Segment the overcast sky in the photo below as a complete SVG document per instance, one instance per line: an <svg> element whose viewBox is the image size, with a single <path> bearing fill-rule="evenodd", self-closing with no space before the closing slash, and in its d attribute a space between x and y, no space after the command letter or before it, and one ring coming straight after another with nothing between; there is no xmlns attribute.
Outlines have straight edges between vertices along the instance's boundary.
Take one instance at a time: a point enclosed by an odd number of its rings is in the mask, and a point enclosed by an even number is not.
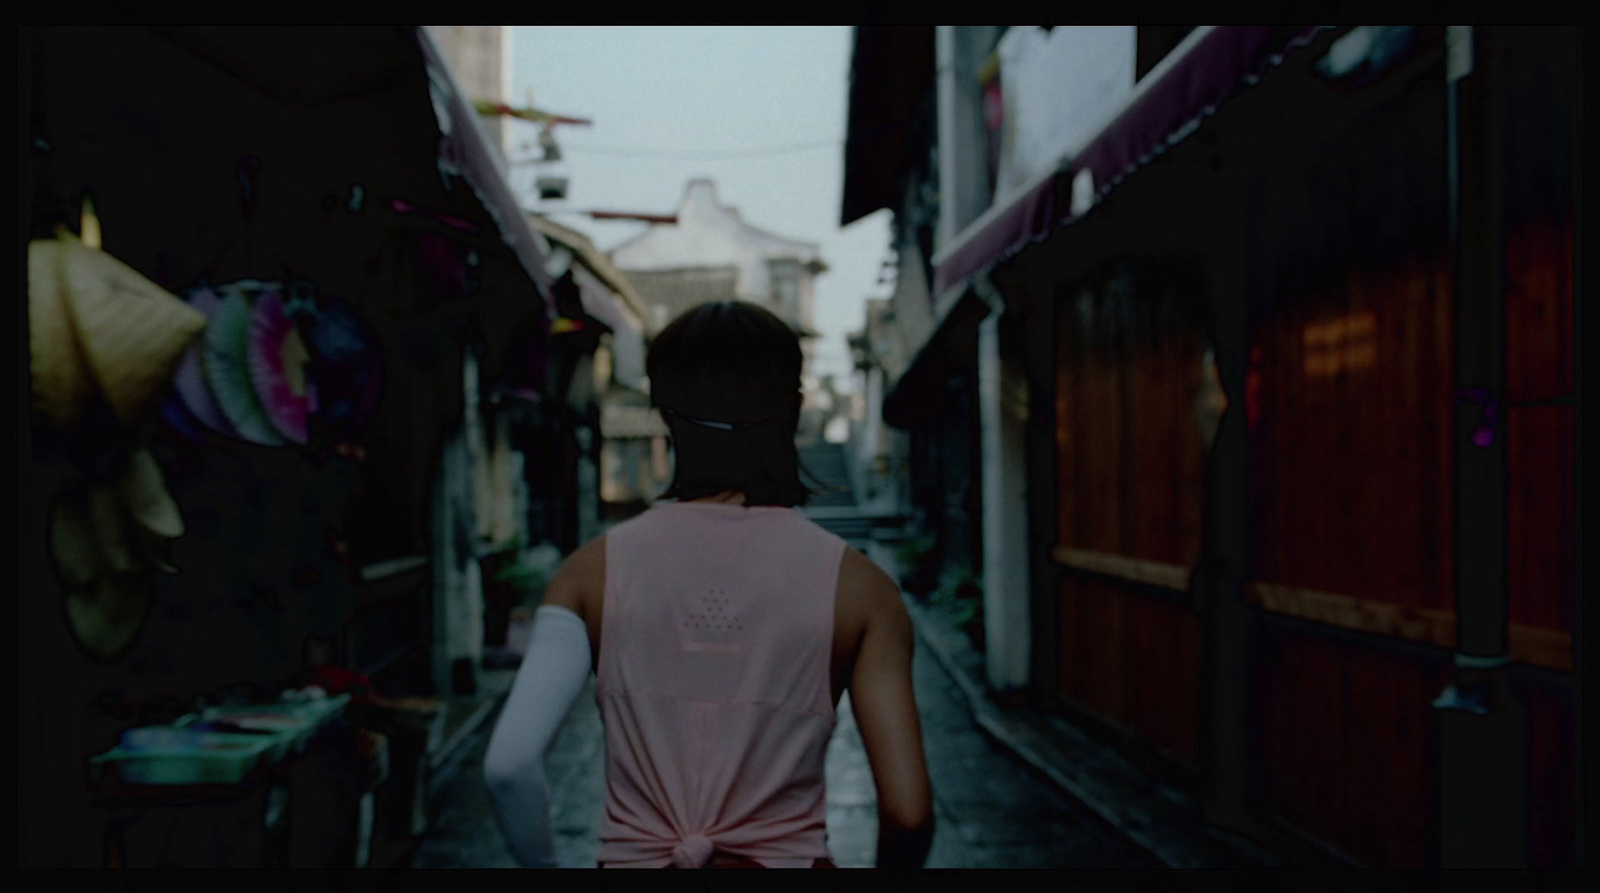
<svg viewBox="0 0 1600 893"><path fill-rule="evenodd" d="M832 371L852 381L844 334L862 327L864 298L886 296L889 286L877 283L889 242L888 215L883 210L842 230L839 226L851 37L851 27L568 27L516 26L511 39L511 81L506 92L513 104L526 102L530 87L538 109L593 121L592 126L561 126L556 130L570 187L565 201L542 203L539 208L669 213L676 208L689 179L705 176L715 181L721 202L737 208L745 221L781 236L818 243L829 270L816 280L815 323L823 338L817 349L818 375ZM645 224L597 221L558 214L553 219L586 233L606 250L643 231ZM511 157L536 157L537 127L520 122L513 125ZM529 196L536 166L514 168L513 178Z"/></svg>

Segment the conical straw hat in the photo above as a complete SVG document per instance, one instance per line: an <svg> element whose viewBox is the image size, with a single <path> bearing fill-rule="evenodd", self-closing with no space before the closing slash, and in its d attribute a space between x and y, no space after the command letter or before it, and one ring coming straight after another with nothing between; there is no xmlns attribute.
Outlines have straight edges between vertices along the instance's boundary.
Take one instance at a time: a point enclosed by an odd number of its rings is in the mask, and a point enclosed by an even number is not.
<svg viewBox="0 0 1600 893"><path fill-rule="evenodd" d="M187 345L206 325L205 316L107 253L70 240L63 240L62 271L67 300L82 349L94 378L125 425L138 424L156 405Z"/></svg>
<svg viewBox="0 0 1600 893"><path fill-rule="evenodd" d="M100 577L88 586L74 587L68 590L65 607L70 629L81 646L93 656L105 660L121 656L133 642L142 627L153 600L154 583L146 574L109 574Z"/></svg>
<svg viewBox="0 0 1600 893"><path fill-rule="evenodd" d="M143 566L170 575L179 574L179 569L171 563L174 540L152 531L142 524L133 524L130 530L136 554Z"/></svg>
<svg viewBox="0 0 1600 893"><path fill-rule="evenodd" d="M184 534L183 520L176 504L166 489L160 467L147 449L139 448L132 453L118 483L122 502L135 521L152 532L171 539Z"/></svg>
<svg viewBox="0 0 1600 893"><path fill-rule="evenodd" d="M88 516L91 523L103 562L110 571L117 573L127 573L142 569L129 542L125 514L115 490L107 486L95 486L90 491L88 499Z"/></svg>
<svg viewBox="0 0 1600 893"><path fill-rule="evenodd" d="M94 529L89 517L85 500L81 494L70 494L60 497L51 508L49 524L49 538L50 552L57 571L64 584L70 588L91 584L103 572L104 567Z"/></svg>
<svg viewBox="0 0 1600 893"><path fill-rule="evenodd" d="M72 318L64 297L61 280L62 243L56 240L36 240L29 243L29 282L28 287L30 358L33 396L41 411L59 426L69 428L79 420L92 393L93 383L86 360L78 344Z"/></svg>

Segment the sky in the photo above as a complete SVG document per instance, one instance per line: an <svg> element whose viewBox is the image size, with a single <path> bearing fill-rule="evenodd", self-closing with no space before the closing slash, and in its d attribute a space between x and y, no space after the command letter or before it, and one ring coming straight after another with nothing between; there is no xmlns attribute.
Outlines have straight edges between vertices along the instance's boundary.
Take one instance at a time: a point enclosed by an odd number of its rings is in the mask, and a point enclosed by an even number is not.
<svg viewBox="0 0 1600 893"><path fill-rule="evenodd" d="M516 26L511 33L509 102L521 106L532 89L534 106L544 111L592 121L592 126L560 126L555 133L564 157L558 165L513 166L512 181L538 210L599 210L672 214L690 179L712 178L722 204L736 207L746 222L781 236L817 243L829 269L815 280L815 326L823 337L817 347L816 374L836 373L842 391L855 389L844 335L862 328L865 298L886 296L891 285L878 283L889 248L889 213L882 210L845 228L839 227L852 29L848 27L570 27ZM644 231L646 223L601 221L556 213L552 218L590 236L603 251ZM570 184L564 201L536 203L532 180L538 172L565 174ZM520 121L511 124L511 158L537 157L537 126Z"/></svg>

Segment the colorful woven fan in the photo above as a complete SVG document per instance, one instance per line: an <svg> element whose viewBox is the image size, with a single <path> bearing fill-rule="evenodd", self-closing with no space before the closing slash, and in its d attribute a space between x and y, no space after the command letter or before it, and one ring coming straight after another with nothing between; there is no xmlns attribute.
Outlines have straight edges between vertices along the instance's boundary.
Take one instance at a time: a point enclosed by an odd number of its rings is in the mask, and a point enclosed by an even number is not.
<svg viewBox="0 0 1600 893"><path fill-rule="evenodd" d="M277 446L284 444L284 439L269 419L251 380L249 356L254 315L250 303L240 291L233 291L217 309L206 332L206 346L204 370L207 383L226 417L243 440L260 445Z"/></svg>
<svg viewBox="0 0 1600 893"><path fill-rule="evenodd" d="M325 431L335 439L352 437L370 420L376 409L382 392L382 363L375 339L350 306L337 300L323 302L315 320L310 324L308 334L312 354L317 403L316 413Z"/></svg>
<svg viewBox="0 0 1600 893"><path fill-rule="evenodd" d="M267 417L281 434L294 444L305 444L308 440L307 418L311 408L307 376L308 354L304 343L277 292L267 292L258 299L252 322L249 341L249 367L254 388Z"/></svg>
<svg viewBox="0 0 1600 893"><path fill-rule="evenodd" d="M210 335L208 331L189 345L175 376L175 388L184 413L169 411L166 417L181 429L187 427L182 423L192 419L214 432L233 439L240 439L240 434L232 424L207 385L204 367L204 359ZM187 296L188 304L208 317L208 325L223 301L209 287L191 291Z"/></svg>

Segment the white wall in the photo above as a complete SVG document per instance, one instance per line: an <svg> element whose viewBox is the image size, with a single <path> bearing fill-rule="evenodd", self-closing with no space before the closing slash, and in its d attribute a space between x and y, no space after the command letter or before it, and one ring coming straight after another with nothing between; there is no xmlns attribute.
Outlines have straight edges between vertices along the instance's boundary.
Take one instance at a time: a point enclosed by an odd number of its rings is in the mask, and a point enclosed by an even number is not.
<svg viewBox="0 0 1600 893"><path fill-rule="evenodd" d="M509 85L509 29L501 26L463 25L427 26L430 34L444 55L453 75L467 95L465 99L469 102L482 99L503 102L508 101L505 92ZM492 143L504 155L509 147L511 124L498 117L483 117L482 123Z"/></svg>
<svg viewBox="0 0 1600 893"><path fill-rule="evenodd" d="M807 263L820 260L819 249L814 244L782 238L750 226L719 202L714 184L707 180L692 180L677 211L678 224L653 226L640 236L617 247L611 252L612 261L624 271L645 271L733 265L738 269L737 290L741 298L766 303L772 294L767 260L793 257L801 262L800 290L802 310L810 311L811 273L804 268ZM810 327L809 312L804 312L800 321Z"/></svg>
<svg viewBox="0 0 1600 893"><path fill-rule="evenodd" d="M1004 111L997 193L1000 197L1055 167L1062 158L1080 151L1109 121L1109 116L1120 108L1134 86L1136 67L1136 26L1056 26L1047 33L1041 27L1012 27L998 43Z"/></svg>
<svg viewBox="0 0 1600 893"><path fill-rule="evenodd" d="M609 256L622 271L653 271L733 265L738 271L735 289L740 298L773 309L769 259L793 259L799 261L799 324L815 332L813 315L813 264L822 264L818 245L770 234L743 221L736 210L722 204L711 180L697 179L690 182L677 211L677 225L654 225L641 235L614 248ZM819 397L819 382L809 373L814 367L815 340L802 341L804 360L804 389L809 406ZM668 321L663 314L653 321L658 329Z"/></svg>

